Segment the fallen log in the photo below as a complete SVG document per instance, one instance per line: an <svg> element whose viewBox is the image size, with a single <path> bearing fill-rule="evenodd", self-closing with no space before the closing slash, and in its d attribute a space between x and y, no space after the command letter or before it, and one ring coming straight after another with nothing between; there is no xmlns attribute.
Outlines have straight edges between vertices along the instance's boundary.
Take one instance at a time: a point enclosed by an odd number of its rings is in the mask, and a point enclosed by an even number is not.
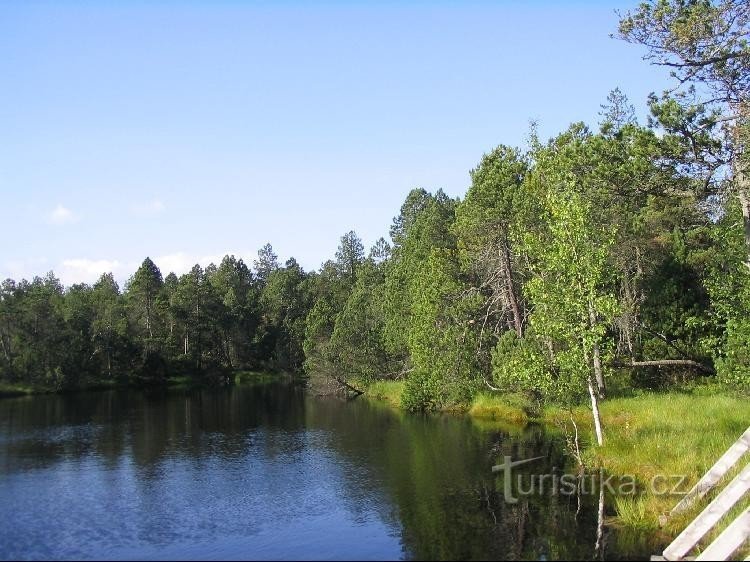
<svg viewBox="0 0 750 562"><path fill-rule="evenodd" d="M688 359L664 359L662 360L633 361L629 363L616 363L611 366L617 368L630 368L653 367L671 367L680 366L691 367L710 375L714 375L716 370L697 361Z"/></svg>
<svg viewBox="0 0 750 562"><path fill-rule="evenodd" d="M353 386L343 379L339 377L333 377L336 382L340 385L345 388L349 391L355 393L356 397L357 396L364 394L364 391L357 388Z"/></svg>

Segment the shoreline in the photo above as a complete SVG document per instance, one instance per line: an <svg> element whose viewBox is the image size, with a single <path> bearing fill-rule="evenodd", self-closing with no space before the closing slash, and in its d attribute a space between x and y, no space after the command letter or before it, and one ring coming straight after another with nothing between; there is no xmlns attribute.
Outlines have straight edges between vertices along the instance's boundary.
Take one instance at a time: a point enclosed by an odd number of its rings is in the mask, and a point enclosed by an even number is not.
<svg viewBox="0 0 750 562"><path fill-rule="evenodd" d="M581 457L587 471L603 470L615 478L633 478L639 485L639 493L633 496L609 498L615 515L607 518L607 523L618 528L618 534L637 551L643 551L644 541L656 551L667 544L705 505L705 501L660 527L659 518L677 503L679 496L654 494L648 483L660 476L681 476L681 489L688 490L750 424L750 401L724 393L711 386L699 386L689 390L645 391L626 396L609 398L601 403L605 439L603 447L596 446L590 410L584 405L569 410L556 406L540 406L520 395L480 392L469 404L437 411L441 413L467 417L483 429L520 430L530 424L540 424L557 433L572 435L571 415L576 424L579 434ZM149 388L141 385L111 381L95 383L72 389L55 389L0 382L0 399L48 394L69 394L92 391ZM361 398L384 405L401 413L408 412L401 405L402 381L379 381L362 387L364 392ZM235 371L229 385L272 381L295 375L281 372ZM162 388L210 388L188 376L169 378ZM749 497L738 508L750 503ZM733 478L738 468L726 477Z"/></svg>
<svg viewBox="0 0 750 562"><path fill-rule="evenodd" d="M65 395L83 392L124 389L143 389L184 387L195 388L217 388L198 377L193 377L189 375L180 375L168 378L161 384L145 384L132 381L100 381L83 384L79 386L68 388L58 388L36 385L17 383L0 382L0 399L7 398L16 398L26 396L57 395ZM256 371L243 369L232 372L228 385L250 382L276 380L283 377L294 376L294 374L278 371Z"/></svg>
<svg viewBox="0 0 750 562"><path fill-rule="evenodd" d="M483 392L479 394L467 406L443 411L448 413L466 416L486 427L524 427L531 423L537 423L561 433L572 432L571 414L578 427L582 460L587 471L601 470L616 479L631 478L638 484L639 492L632 496L610 498L615 515L607 518L608 524L617 527L619 538L636 551L646 544L655 552L667 545L712 499L712 494L681 515L671 518L661 527L659 519L679 501L680 495L690 489L750 424L750 401L722 392L712 386L698 386L689 390L645 391L606 399L600 404L605 437L603 447L596 446L591 411L584 405L569 410L556 406L539 407L517 395L502 396ZM395 381L380 381L369 386L363 395L367 399L380 402L401 411L400 398L404 383ZM671 479L680 488L669 494L654 493L653 482ZM724 479L732 479L740 470L736 466ZM750 503L749 497L735 508L739 510ZM717 537L723 527L719 525L711 534Z"/></svg>

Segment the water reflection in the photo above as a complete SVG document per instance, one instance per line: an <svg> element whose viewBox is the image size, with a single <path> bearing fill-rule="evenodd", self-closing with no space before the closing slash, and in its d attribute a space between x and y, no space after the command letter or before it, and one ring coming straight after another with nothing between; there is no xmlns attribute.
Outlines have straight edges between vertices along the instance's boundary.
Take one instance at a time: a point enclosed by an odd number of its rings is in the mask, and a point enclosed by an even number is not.
<svg viewBox="0 0 750 562"><path fill-rule="evenodd" d="M528 470L541 471L565 465L560 443L537 427L520 432L480 429L467 420L450 416L406 416L363 400L348 403L306 396L300 386L274 383L208 391L173 391L151 394L134 391L116 391L0 400L0 558L284 558L367 559L388 558L450 559L592 558L596 534L597 498L585 502L577 516L576 498L535 496L510 505L503 502L502 483L489 469L506 454L518 459L541 455L546 459Z"/></svg>

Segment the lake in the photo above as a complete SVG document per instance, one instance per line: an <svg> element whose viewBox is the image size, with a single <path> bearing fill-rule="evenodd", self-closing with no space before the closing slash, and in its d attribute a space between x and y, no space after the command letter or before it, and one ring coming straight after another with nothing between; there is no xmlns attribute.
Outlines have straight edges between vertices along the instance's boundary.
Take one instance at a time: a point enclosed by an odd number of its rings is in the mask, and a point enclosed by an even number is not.
<svg viewBox="0 0 750 562"><path fill-rule="evenodd" d="M540 559L618 557L612 547L595 550L597 535L597 497L565 494L537 493L507 504L503 492L503 475L491 470L507 456L517 459L543 457L513 470L533 474L548 473L566 465L562 436L549 434L542 427L510 428L479 424L466 417L446 415L407 415L361 398L351 401L312 396L300 385L289 381L241 385L215 390L173 389L155 392L119 390L1 399L0 404L0 559L256 559Z"/></svg>

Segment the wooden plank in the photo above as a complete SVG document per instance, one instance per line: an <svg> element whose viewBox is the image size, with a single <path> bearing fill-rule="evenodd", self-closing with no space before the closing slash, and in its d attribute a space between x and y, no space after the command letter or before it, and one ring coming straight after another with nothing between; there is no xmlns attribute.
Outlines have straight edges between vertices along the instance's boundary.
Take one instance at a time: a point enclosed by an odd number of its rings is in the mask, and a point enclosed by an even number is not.
<svg viewBox="0 0 750 562"><path fill-rule="evenodd" d="M674 561L681 560L730 509L735 505L750 488L750 463L743 470L686 528L664 551L663 555L667 560Z"/></svg>
<svg viewBox="0 0 750 562"><path fill-rule="evenodd" d="M750 426L738 440L737 440L673 509L669 513L670 516L683 512L701 498L716 485L719 480L732 468L747 451L750 451Z"/></svg>
<svg viewBox="0 0 750 562"><path fill-rule="evenodd" d="M745 511L732 522L697 558L698 561L711 560L727 560L750 536L750 506Z"/></svg>

